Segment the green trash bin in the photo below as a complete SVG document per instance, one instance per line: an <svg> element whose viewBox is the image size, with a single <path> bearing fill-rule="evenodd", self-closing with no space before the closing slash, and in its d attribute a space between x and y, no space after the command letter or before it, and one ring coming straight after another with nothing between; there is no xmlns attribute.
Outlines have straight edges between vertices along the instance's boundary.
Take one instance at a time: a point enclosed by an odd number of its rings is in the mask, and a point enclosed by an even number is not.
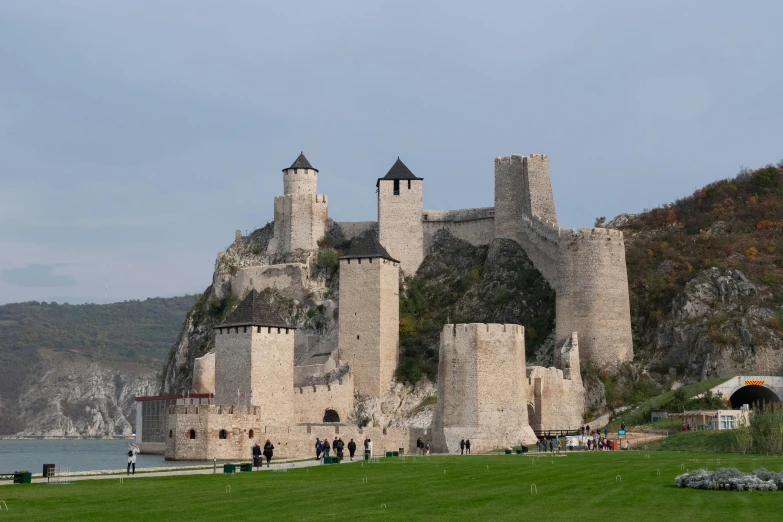
<svg viewBox="0 0 783 522"><path fill-rule="evenodd" d="M365 452L364 455L364 459L365 461L369 461L370 457L370 453L369 452Z"/></svg>
<svg viewBox="0 0 783 522"><path fill-rule="evenodd" d="M510 455L512 454L512 450L510 449L506 449L505 452L505 454Z"/></svg>
<svg viewBox="0 0 783 522"><path fill-rule="evenodd" d="M237 472L236 471L236 465L227 463L228 464L224 464L223 468L223 472L228 474Z"/></svg>
<svg viewBox="0 0 783 522"><path fill-rule="evenodd" d="M324 460L323 464L331 464L332 462L333 457L329 456L325 456L323 460Z"/></svg>
<svg viewBox="0 0 783 522"><path fill-rule="evenodd" d="M13 482L15 484L31 484L32 473L25 471L23 472L15 472Z"/></svg>
<svg viewBox="0 0 783 522"><path fill-rule="evenodd" d="M385 453L385 457L391 457L393 456L393 452L389 451L388 451L386 452Z"/></svg>
<svg viewBox="0 0 783 522"><path fill-rule="evenodd" d="M253 464L251 463L242 463L240 466L240 471L243 472L249 472L253 471Z"/></svg>

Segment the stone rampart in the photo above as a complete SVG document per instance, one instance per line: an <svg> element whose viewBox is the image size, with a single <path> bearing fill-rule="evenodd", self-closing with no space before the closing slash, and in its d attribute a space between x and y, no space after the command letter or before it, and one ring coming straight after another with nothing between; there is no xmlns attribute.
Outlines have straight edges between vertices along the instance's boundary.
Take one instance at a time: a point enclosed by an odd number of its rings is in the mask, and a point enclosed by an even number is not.
<svg viewBox="0 0 783 522"><path fill-rule="evenodd" d="M433 443L437 451L452 453L459 451L459 440L469 438L478 452L519 444L536 442L528 422L525 367L524 327L517 325L491 324L448 324L442 329L438 375L438 399L433 426Z"/></svg>
<svg viewBox="0 0 783 522"><path fill-rule="evenodd" d="M332 441L336 437L340 437L347 444L351 438L358 444L357 454L361 456L364 439L369 438L373 441L373 454L382 455L384 451L394 451L404 447L406 453L416 449L409 446L410 434L407 429L377 428L359 428L355 425L329 424L291 425L284 426L264 424L259 407L203 405L199 406L174 406L170 408L169 423L170 428L166 441L166 460L233 460L250 461L252 444L259 443L262 447L268 438L275 446L274 459L314 457L314 446L316 437Z"/></svg>
<svg viewBox="0 0 783 522"><path fill-rule="evenodd" d="M340 228L346 240L350 240L369 230L378 230L378 223L374 221L368 221L366 222L335 222Z"/></svg>
<svg viewBox="0 0 783 522"><path fill-rule="evenodd" d="M354 384L353 375L350 371L340 379L328 384L298 387L294 389L294 421L301 423L316 423L328 421L325 417L327 410L333 410L339 417L338 422L346 422L353 413L354 399Z"/></svg>
<svg viewBox="0 0 783 522"><path fill-rule="evenodd" d="M194 365L192 383L192 388L196 394L214 394L215 388L215 352L209 352L203 356L194 359Z"/></svg>
<svg viewBox="0 0 783 522"><path fill-rule="evenodd" d="M274 235L276 252L291 252L299 249L306 250L314 250L318 249L317 242L325 235L328 216L328 205L326 196L313 193L296 193L274 197Z"/></svg>
<svg viewBox="0 0 783 522"><path fill-rule="evenodd" d="M230 279L232 292L236 295L246 295L252 288L260 292L267 288L273 288L286 298L298 300L303 299L309 290L310 270L306 263L287 263L286 264L264 265L240 267Z"/></svg>
<svg viewBox="0 0 783 522"><path fill-rule="evenodd" d="M424 239L424 256L428 253L431 247L434 235L439 230L444 229L449 231L454 236L475 245L481 245L490 243L494 236L494 207L484 208L454 210L450 211L424 210L422 214L422 219Z"/></svg>

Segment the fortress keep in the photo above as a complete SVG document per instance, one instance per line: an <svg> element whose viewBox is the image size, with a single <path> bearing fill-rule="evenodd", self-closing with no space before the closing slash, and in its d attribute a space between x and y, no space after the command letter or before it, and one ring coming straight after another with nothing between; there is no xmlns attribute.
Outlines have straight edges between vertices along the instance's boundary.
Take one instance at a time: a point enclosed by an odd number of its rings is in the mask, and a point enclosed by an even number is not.
<svg viewBox="0 0 783 522"><path fill-rule="evenodd" d="M586 362L607 369L632 358L629 298L622 232L600 228L569 230L558 227L546 155L510 156L495 158L495 207L440 211L422 209L423 181L398 158L384 177L377 178L378 222L329 222L326 196L317 193L317 171L302 154L283 173L283 195L275 197L273 234L264 253L215 276L214 287L224 284L243 300L228 318L214 329L215 350L194 361L193 391L214 396L209 403L170 405L164 428L166 457L172 459L246 458L248 446L272 437L280 457L309 455L315 437L336 434L361 440L371 435L376 448L411 448L422 429L397 428L358 418L357 400L382 400L394 392L394 377L399 355L399 290L402 276L413 275L429 252L435 233L442 229L474 245L488 244L497 238L516 240L556 292L556 341L555 368L525 367L524 326L507 324L445 324L441 334L437 405L430 434L436 450L452 452L461 438L469 438L483 450L534 441L534 432L574 430L581 424L585 397L579 367ZM337 317L336 336L299 333L260 292L269 288L292 300L312 299ZM339 310L313 272L312 262L320 241L332 225L352 245L339 260ZM219 265L226 266L229 251L218 255Z"/></svg>

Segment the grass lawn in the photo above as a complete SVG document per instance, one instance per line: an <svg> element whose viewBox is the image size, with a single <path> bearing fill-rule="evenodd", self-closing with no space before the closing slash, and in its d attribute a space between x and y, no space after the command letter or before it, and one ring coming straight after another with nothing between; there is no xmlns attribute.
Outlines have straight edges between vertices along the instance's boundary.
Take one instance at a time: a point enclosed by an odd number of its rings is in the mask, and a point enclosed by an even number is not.
<svg viewBox="0 0 783 522"><path fill-rule="evenodd" d="M521 455L441 456L410 458L404 464L394 459L382 459L382 464L345 464L298 469L283 473L259 472L231 475L204 475L126 479L123 486L116 480L90 480L62 486L39 484L0 487L0 497L9 507L0 516L4 520L175 520L179 521L261 519L302 520L350 520L383 519L412 521L425 518L432 520L609 520L777 520L783 503L783 492L730 492L681 489L674 486L674 478L682 469L715 468L719 457L721 467L734 466L746 472L762 466L778 471L783 467L783 457L729 455L677 452L594 452L536 459ZM531 483L537 486L538 494L530 492Z"/></svg>

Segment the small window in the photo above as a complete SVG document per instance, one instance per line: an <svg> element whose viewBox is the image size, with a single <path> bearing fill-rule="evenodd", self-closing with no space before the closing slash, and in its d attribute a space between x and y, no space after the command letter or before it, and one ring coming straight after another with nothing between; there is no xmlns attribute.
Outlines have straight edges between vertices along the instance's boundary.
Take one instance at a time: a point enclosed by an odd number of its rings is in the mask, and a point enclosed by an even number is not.
<svg viewBox="0 0 783 522"><path fill-rule="evenodd" d="M170 430L169 433L169 438L173 438L173 430Z"/></svg>
<svg viewBox="0 0 783 522"><path fill-rule="evenodd" d="M219 432L219 439L220 439L224 440L228 438L228 434L226 430L225 429L221 429Z"/></svg>
<svg viewBox="0 0 783 522"><path fill-rule="evenodd" d="M360 338L360 335L357 335L357 340L361 339Z"/></svg>
<svg viewBox="0 0 783 522"><path fill-rule="evenodd" d="M394 180L393 193L394 195L398 196L400 193L400 187L399 180Z"/></svg>
<svg viewBox="0 0 783 522"><path fill-rule="evenodd" d="M196 433L194 429L190 429L188 433L188 438L192 440L196 439Z"/></svg>
<svg viewBox="0 0 783 522"><path fill-rule="evenodd" d="M408 188L410 191L411 187L411 180L409 180L407 182Z"/></svg>
<svg viewBox="0 0 783 522"><path fill-rule="evenodd" d="M250 429L248 433L248 437L249 439L253 439L254 437L254 430L252 429Z"/></svg>

